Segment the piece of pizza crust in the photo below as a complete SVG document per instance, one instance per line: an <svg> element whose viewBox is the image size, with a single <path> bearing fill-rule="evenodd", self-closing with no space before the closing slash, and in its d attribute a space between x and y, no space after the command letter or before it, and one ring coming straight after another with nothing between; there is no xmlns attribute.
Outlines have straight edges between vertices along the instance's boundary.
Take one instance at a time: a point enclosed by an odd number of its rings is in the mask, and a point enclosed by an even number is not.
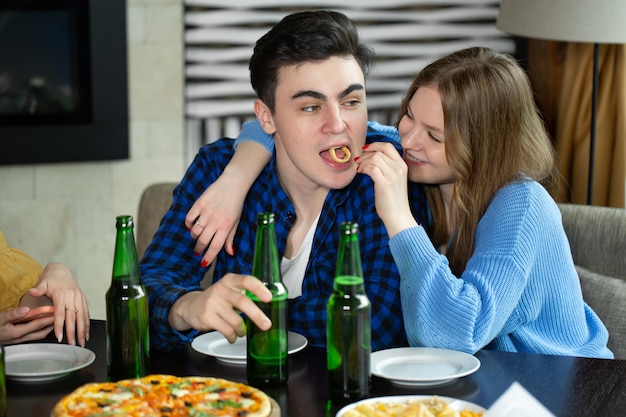
<svg viewBox="0 0 626 417"><path fill-rule="evenodd" d="M271 398L262 391L249 385L218 378L193 376L194 377L182 377L156 374L140 378L111 382L89 383L77 388L58 402L51 413L51 417L81 417L109 412L113 415L123 415L131 417L166 416L175 412L183 416L186 411L193 412L203 411L215 416L240 416L244 414L248 417L271 417L273 409Z"/></svg>

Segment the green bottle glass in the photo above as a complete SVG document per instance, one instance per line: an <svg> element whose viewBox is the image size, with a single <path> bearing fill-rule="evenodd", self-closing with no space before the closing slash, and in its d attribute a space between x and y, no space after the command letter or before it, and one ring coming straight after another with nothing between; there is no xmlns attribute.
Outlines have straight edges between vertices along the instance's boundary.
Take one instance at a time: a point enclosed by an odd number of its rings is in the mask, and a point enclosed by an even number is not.
<svg viewBox="0 0 626 417"><path fill-rule="evenodd" d="M148 297L145 289L140 280L139 266L135 244L133 218L129 214L116 217L116 238L111 285L106 293L106 323L107 377L109 381L141 377L147 375L149 366L149 318Z"/></svg>
<svg viewBox="0 0 626 417"><path fill-rule="evenodd" d="M340 226L340 241L333 290L327 305L327 359L329 400L335 404L341 404L364 398L369 395L370 381L371 327L371 304L365 292L358 238L358 224L354 222L343 222Z"/></svg>
<svg viewBox="0 0 626 417"><path fill-rule="evenodd" d="M261 301L253 294L249 292L247 294L272 322L272 327L268 331L263 331L250 320L246 319L247 339L247 380L251 385L259 387L266 387L284 384L288 379L288 335L287 326L288 292L282 281L276 239L273 213L262 212L258 215L255 251L253 262L252 275L259 279L271 292L273 296L271 302L267 303Z"/></svg>
<svg viewBox="0 0 626 417"><path fill-rule="evenodd" d="M3 345L0 345L0 417L6 417L6 404L7 400L6 396L5 373L4 349Z"/></svg>

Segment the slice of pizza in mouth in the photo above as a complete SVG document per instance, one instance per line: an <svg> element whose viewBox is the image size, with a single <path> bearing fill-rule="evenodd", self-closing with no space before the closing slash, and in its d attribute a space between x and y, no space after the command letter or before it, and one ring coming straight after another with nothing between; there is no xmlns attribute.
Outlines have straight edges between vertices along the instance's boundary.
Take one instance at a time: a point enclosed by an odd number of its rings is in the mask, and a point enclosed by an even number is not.
<svg viewBox="0 0 626 417"><path fill-rule="evenodd" d="M330 156L335 162L340 163L347 163L351 158L351 152L349 148L345 146L341 146L339 147L334 147L329 149Z"/></svg>

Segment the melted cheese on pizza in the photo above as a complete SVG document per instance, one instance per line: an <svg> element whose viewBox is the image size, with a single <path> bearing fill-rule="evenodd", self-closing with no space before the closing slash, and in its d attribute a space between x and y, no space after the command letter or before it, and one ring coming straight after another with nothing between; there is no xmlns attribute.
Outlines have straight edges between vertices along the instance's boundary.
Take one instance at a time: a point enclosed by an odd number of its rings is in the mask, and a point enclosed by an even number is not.
<svg viewBox="0 0 626 417"><path fill-rule="evenodd" d="M84 417L125 416L134 417L167 416L171 417L186 416L212 416L267 417L271 411L269 399L263 392L247 385L221 379L198 377L179 378L167 375L152 375L142 378L114 382L86 384L61 400L54 409L52 417Z"/></svg>

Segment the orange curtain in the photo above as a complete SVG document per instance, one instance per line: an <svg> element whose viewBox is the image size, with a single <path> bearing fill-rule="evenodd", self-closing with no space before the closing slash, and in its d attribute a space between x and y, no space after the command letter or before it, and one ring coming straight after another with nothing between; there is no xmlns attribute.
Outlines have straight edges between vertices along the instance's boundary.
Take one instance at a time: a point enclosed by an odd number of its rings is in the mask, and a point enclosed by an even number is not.
<svg viewBox="0 0 626 417"><path fill-rule="evenodd" d="M543 112L547 127L555 142L558 155L562 183L555 197L557 201L586 204L589 162L593 60L593 44L555 42L551 41L528 40L528 70L536 95L538 105ZM599 79L592 205L626 207L626 172L625 168L626 154L626 45L604 45L600 46L599 63Z"/></svg>

